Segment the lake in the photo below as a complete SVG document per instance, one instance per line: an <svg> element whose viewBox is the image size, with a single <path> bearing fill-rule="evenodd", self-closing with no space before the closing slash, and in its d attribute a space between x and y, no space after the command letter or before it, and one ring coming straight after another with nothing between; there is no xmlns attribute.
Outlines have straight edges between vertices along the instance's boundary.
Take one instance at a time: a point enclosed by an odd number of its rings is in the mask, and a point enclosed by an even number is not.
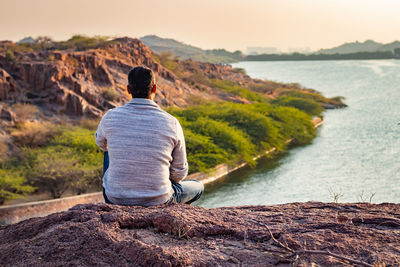
<svg viewBox="0 0 400 267"><path fill-rule="evenodd" d="M347 109L329 110L324 113L325 124L318 129L318 135L310 145L294 148L272 160L262 159L255 169L245 168L227 176L221 180L206 186L206 192L196 205L207 207L276 204L292 202L317 201L332 202L337 195L339 202L351 202L370 201L374 203L389 202L400 203L400 60L348 60L344 61L297 61L271 62L242 62L233 64L234 67L244 68L251 77L282 82L296 82L305 87L316 89L327 97L344 96Z"/></svg>

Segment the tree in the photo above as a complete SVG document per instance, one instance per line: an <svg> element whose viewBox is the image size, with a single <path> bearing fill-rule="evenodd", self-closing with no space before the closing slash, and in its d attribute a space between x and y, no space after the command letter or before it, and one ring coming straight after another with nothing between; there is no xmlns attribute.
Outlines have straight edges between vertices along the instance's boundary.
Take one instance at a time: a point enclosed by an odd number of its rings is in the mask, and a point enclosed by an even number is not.
<svg viewBox="0 0 400 267"><path fill-rule="evenodd" d="M35 188L27 184L26 178L21 175L22 174L13 170L5 169L0 169L0 205L4 204L5 200L8 200L22 197L23 196L34 191Z"/></svg>
<svg viewBox="0 0 400 267"><path fill-rule="evenodd" d="M73 152L61 147L57 148L52 147L46 150L43 150L38 153L31 169L29 175L36 184L47 189L53 198L60 198L65 191L70 188L73 182L78 180L86 174L81 167L77 158L73 153Z"/></svg>
<svg viewBox="0 0 400 267"><path fill-rule="evenodd" d="M40 36L35 39L36 43L36 44L40 50L46 50L52 47L54 43L53 39L51 37L45 36Z"/></svg>

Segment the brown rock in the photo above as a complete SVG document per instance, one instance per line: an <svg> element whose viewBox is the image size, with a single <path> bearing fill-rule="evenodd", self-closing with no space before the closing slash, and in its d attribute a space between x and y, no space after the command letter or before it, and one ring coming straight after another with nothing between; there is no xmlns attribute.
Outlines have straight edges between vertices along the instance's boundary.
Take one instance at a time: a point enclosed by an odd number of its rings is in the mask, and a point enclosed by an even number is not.
<svg viewBox="0 0 400 267"><path fill-rule="evenodd" d="M18 101L23 100L23 95L19 89L19 88L15 81L4 69L0 68L0 101L4 101L13 100L14 102Z"/></svg>
<svg viewBox="0 0 400 267"><path fill-rule="evenodd" d="M1 104L0 105L0 126L12 126L15 124L16 118L15 114L7 107Z"/></svg>
<svg viewBox="0 0 400 267"><path fill-rule="evenodd" d="M127 207L103 204L78 205L68 211L50 215L46 217L29 219L20 223L0 228L0 265L11 266L43 265L116 266L225 266L237 265L254 266L267 266L281 264L292 264L295 259L291 252L283 248L279 243L295 251L325 251L370 264L384 263L388 266L397 266L400 261L400 250L398 244L400 237L400 204L333 204L311 202L269 206L250 206L210 209L185 205L164 205L146 208L140 207ZM345 260L322 254L300 253L296 263L300 266L341 266L350 265ZM355 218L354 223L344 224L336 221L338 212L343 216ZM269 228L277 242L272 239Z"/></svg>
<svg viewBox="0 0 400 267"><path fill-rule="evenodd" d="M183 83L171 72L154 61L151 50L136 39L126 38L119 38L112 44L102 49L95 49L84 51L63 51L26 53L19 55L19 59L13 62L7 61L4 55L0 55L0 101L6 101L12 103L24 101L37 105L49 113L60 114L65 114L73 116L80 116L84 115L98 117L102 115L105 110L122 104L129 100L128 94L124 93L127 81L127 72L135 65L145 65L153 69L158 77L159 91L156 101L163 106L168 106L172 105L183 106L187 104L186 98L197 91ZM101 95L102 90L110 87L114 88L120 97L110 102Z"/></svg>

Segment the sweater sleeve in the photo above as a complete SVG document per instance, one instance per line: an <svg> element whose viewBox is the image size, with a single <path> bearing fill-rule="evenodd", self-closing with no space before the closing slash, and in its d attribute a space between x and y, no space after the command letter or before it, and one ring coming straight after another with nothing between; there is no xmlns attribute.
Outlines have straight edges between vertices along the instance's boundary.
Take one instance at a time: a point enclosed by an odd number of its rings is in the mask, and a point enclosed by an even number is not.
<svg viewBox="0 0 400 267"><path fill-rule="evenodd" d="M102 118L98 126L95 136L96 143L102 151L106 151L108 150L107 146L107 142L106 135L104 129L104 124L106 117L107 114L105 114Z"/></svg>
<svg viewBox="0 0 400 267"><path fill-rule="evenodd" d="M177 140L175 147L172 153L173 160L172 160L170 168L170 180L171 180L177 183L184 179L187 175L188 171L188 166L186 154L186 148L184 136L182 128L178 120L176 120Z"/></svg>

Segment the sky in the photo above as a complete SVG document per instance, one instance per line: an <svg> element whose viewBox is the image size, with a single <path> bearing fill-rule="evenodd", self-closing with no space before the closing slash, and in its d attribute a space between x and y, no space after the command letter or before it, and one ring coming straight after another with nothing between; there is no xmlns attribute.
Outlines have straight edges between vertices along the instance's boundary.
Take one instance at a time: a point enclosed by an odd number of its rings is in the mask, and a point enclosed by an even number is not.
<svg viewBox="0 0 400 267"><path fill-rule="evenodd" d="M140 37L151 34L174 39L206 49L223 48L230 50L245 50L248 46L276 47L282 51L290 49L305 49L316 50L320 48L330 48L346 42L373 40L384 43L400 40L400 32L398 28L400 21L400 0L229 0L111 0L0 0L0 40L10 40L17 41L27 36L49 36L56 40L66 40L74 34Z"/></svg>

